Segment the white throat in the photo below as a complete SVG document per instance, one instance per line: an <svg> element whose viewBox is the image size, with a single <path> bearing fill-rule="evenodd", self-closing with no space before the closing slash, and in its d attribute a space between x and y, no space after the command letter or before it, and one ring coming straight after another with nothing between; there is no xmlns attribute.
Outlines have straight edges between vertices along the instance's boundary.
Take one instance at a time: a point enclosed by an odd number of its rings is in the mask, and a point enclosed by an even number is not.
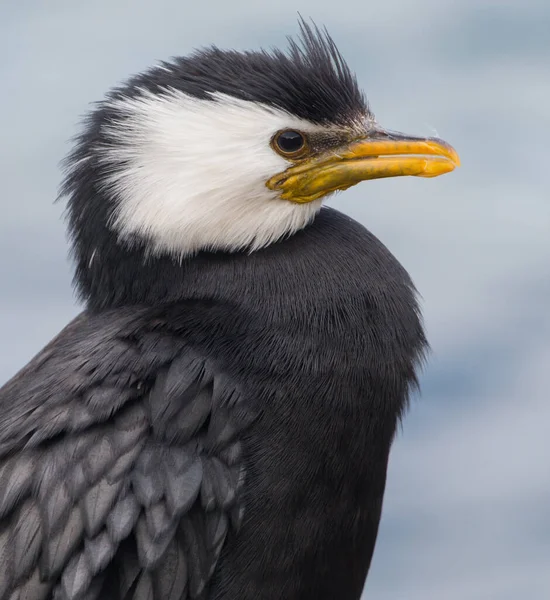
<svg viewBox="0 0 550 600"><path fill-rule="evenodd" d="M161 96L144 90L139 97L114 100L110 104L122 118L103 127L108 143L97 149L99 160L107 166L109 174L102 183L116 202L116 209L111 226L123 241L137 235L146 237L154 252L167 252L180 257L202 250L236 251L247 247L256 250L305 227L322 206L320 200L307 204L297 204L281 199L264 185L267 180L291 165L270 148L270 140L277 131L286 128L314 131L320 127L293 116L282 110L220 94L212 94L212 100L201 100L174 90L166 90Z"/></svg>

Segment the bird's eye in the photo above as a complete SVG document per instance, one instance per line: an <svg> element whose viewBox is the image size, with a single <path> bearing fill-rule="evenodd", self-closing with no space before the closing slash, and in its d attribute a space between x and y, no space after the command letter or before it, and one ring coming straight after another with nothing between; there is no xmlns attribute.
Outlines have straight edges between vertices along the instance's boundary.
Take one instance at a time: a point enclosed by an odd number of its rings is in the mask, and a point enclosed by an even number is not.
<svg viewBox="0 0 550 600"><path fill-rule="evenodd" d="M293 130L284 130L276 134L273 140L273 145L277 152L286 157L297 158L303 156L308 149L307 139L303 133Z"/></svg>

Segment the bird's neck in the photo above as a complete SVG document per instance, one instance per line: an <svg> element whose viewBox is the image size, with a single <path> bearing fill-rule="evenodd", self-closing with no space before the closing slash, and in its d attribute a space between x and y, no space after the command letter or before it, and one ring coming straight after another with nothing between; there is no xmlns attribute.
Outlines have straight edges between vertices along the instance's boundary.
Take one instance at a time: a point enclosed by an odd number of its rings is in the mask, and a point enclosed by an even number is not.
<svg viewBox="0 0 550 600"><path fill-rule="evenodd" d="M361 312L380 304L385 297L394 305L400 301L405 307L415 305L413 288L407 274L383 246L361 226L335 211L325 209L320 212L313 224L290 238L252 253L201 253L180 261L167 255L151 255L146 246L136 242L130 247L114 242L112 233L95 228L89 235L74 238L73 254L76 259L75 281L79 294L89 308L95 311L134 305L157 307L163 305L190 301L213 302L237 308L247 315L257 315L263 322L284 320L312 325L312 320L318 317L322 326L342 311Z"/></svg>
<svg viewBox="0 0 550 600"><path fill-rule="evenodd" d="M311 275L316 285L324 280L324 274L310 273L316 266L323 271L327 271L331 249L321 247L327 242L324 231L329 213L323 210L314 223L294 236L255 252L215 253L202 252L182 259L166 254L153 254L147 244L139 239L130 243L117 241L112 231L105 225L107 218L91 223L78 223L81 227L73 227L73 257L77 260L74 280L79 296L90 310L97 311L128 306L156 306L190 300L202 299L262 306L268 296L274 301L285 302L297 288L301 289L299 301L307 308L319 293L312 292L312 299L306 297L311 287L307 283ZM300 308L295 301L294 309Z"/></svg>
<svg viewBox="0 0 550 600"><path fill-rule="evenodd" d="M152 256L140 245L130 248L117 246L97 247L77 257L77 262L74 281L79 295L89 309L95 311L134 305L157 305L177 301L186 297L187 273L194 270L194 263L202 259L199 257L177 260L167 256Z"/></svg>

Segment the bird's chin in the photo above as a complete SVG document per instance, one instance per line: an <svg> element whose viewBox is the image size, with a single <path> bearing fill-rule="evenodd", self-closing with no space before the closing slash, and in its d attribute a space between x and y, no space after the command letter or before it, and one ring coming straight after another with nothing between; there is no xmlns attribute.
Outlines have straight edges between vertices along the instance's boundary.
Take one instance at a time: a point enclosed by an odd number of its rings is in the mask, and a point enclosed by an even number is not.
<svg viewBox="0 0 550 600"><path fill-rule="evenodd" d="M362 181L381 178L404 176L435 177L452 171L460 165L459 156L452 146L437 138L420 138L381 131L325 153L301 160L281 173L273 177L265 183L268 188L280 193L281 198L298 203L308 203L337 190L344 190Z"/></svg>

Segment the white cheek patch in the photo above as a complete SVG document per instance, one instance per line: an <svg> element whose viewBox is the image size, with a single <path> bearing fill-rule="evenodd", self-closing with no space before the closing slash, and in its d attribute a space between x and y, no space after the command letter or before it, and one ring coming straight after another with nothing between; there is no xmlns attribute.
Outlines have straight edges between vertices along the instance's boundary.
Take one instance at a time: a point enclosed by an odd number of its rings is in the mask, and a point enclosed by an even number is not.
<svg viewBox="0 0 550 600"><path fill-rule="evenodd" d="M254 251L306 226L322 206L320 200L307 204L297 204L282 200L264 185L268 179L288 167L289 163L271 149L270 140L277 131L288 127L311 132L320 128L277 109L215 93L212 100L200 100L174 90L167 90L162 96L145 91L138 97L113 101L111 105L125 118L103 127L110 144L98 148L99 160L110 168L103 184L118 204L112 226L123 240L135 234L148 237L153 252L169 252L180 257L205 249L233 251L249 247Z"/></svg>

